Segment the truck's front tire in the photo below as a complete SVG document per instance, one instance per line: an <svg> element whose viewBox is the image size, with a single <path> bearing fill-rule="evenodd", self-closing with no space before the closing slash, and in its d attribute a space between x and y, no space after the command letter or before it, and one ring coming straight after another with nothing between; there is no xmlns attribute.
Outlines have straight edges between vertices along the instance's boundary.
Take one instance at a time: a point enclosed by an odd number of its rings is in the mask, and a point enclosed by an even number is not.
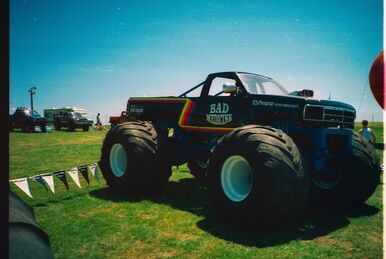
<svg viewBox="0 0 386 259"><path fill-rule="evenodd" d="M290 137L281 131L270 127L249 125L238 128L220 139L210 159L208 171L208 179L209 189L220 215L227 220L237 221L253 220L254 224L265 225L288 222L296 219L305 207L309 189L309 180L308 173L303 166L302 158L296 146Z"/></svg>
<svg viewBox="0 0 386 259"><path fill-rule="evenodd" d="M56 123L54 124L55 130L59 131L60 129L61 131L61 124L60 123Z"/></svg>
<svg viewBox="0 0 386 259"><path fill-rule="evenodd" d="M374 192L380 181L380 176L381 170L379 160L376 154L374 146L366 139L357 133L353 131L352 140L352 145L353 153L351 157L338 164L339 168L339 176L335 185L322 185L318 179L314 179L311 192L311 196L313 200L324 205L339 205L353 207L363 204Z"/></svg>
<svg viewBox="0 0 386 259"><path fill-rule="evenodd" d="M84 132L90 131L89 130L89 126L87 125L88 126L83 126L82 128Z"/></svg>
<svg viewBox="0 0 386 259"><path fill-rule="evenodd" d="M101 160L99 164L103 175L110 188L114 191L124 193L149 193L158 190L163 184L167 182L171 174L171 165L164 156L165 155L160 149L160 141L157 132L152 124L148 122L139 121L137 122L128 122L120 124L108 132L103 143L102 149Z"/></svg>
<svg viewBox="0 0 386 259"><path fill-rule="evenodd" d="M75 131L76 127L75 123L69 123L68 126L68 131L72 131L70 132Z"/></svg>
<svg viewBox="0 0 386 259"><path fill-rule="evenodd" d="M35 127L34 129L34 125L29 123L24 123L26 124L22 125L22 131L26 133L34 133Z"/></svg>
<svg viewBox="0 0 386 259"><path fill-rule="evenodd" d="M193 159L188 161L187 165L189 169L191 174L195 177L195 179L201 182L205 181L207 177L206 178L207 174L208 163L207 159L203 158L204 159Z"/></svg>

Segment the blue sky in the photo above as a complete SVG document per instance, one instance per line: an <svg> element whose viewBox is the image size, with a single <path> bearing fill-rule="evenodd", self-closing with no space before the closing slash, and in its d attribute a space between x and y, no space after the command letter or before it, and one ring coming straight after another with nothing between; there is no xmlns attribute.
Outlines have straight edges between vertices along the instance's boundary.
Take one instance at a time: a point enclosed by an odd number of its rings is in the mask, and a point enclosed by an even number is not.
<svg viewBox="0 0 386 259"><path fill-rule="evenodd" d="M41 114L45 108L75 106L87 109L90 118L94 119L99 111L104 119L111 115L117 115L126 108L127 98L135 96L163 96L178 95L200 81L204 80L208 73L233 70L257 73L272 77L290 90L313 89L317 98L327 99L331 93L331 99L351 103L358 111L358 119L382 120L382 111L372 96L368 83L368 74L373 60L383 48L383 4L382 0L318 1L123 1L72 0L60 1L38 0L11 0L10 5L10 109L19 106L30 106L29 88L37 86L33 107Z"/></svg>

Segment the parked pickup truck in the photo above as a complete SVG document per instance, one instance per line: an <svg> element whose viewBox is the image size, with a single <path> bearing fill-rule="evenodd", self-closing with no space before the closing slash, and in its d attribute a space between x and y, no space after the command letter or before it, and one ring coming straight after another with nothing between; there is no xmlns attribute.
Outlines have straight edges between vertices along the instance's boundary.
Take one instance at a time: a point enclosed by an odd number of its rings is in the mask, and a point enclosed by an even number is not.
<svg viewBox="0 0 386 259"><path fill-rule="evenodd" d="M120 116L110 116L109 122L111 125L111 129L115 127L117 125L124 122L128 121L127 116L127 111L122 111Z"/></svg>
<svg viewBox="0 0 386 259"><path fill-rule="evenodd" d="M29 109L24 107L18 107L14 113L13 115L10 115L9 120L9 126L11 131L15 128L20 128L24 132L34 132L35 130L35 126L39 126L41 130L41 132L46 132L46 120L45 118L40 116L38 112Z"/></svg>
<svg viewBox="0 0 386 259"><path fill-rule="evenodd" d="M63 127L67 127L68 131L73 131L77 128L82 128L84 132L89 130L90 122L87 118L82 116L80 113L74 112L65 112L64 111L63 116L55 116L54 119L54 124L55 130L59 130Z"/></svg>

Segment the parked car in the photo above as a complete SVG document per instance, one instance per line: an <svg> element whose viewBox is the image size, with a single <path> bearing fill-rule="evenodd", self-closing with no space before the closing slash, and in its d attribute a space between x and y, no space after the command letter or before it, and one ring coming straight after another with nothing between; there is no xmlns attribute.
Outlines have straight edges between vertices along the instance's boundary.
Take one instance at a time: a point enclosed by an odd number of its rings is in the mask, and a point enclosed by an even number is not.
<svg viewBox="0 0 386 259"><path fill-rule="evenodd" d="M11 131L16 128L20 128L24 132L31 132L29 133L35 132L35 128L36 126L40 127L41 132L46 132L46 119L40 115L37 111L28 109L29 108L23 107L18 107L15 111L13 115L10 115L9 120L9 128Z"/></svg>
<svg viewBox="0 0 386 259"><path fill-rule="evenodd" d="M62 127L66 127L68 131L73 131L77 128L80 128L84 130L82 131L88 131L89 129L90 124L89 120L85 117L83 117L80 113L74 112L65 112L64 111L63 116L55 116L54 119L54 124L55 130L61 130Z"/></svg>
<svg viewBox="0 0 386 259"><path fill-rule="evenodd" d="M115 126L119 124L127 121L127 111L122 111L120 116L110 116L109 120L110 126L111 124L111 129L115 127Z"/></svg>

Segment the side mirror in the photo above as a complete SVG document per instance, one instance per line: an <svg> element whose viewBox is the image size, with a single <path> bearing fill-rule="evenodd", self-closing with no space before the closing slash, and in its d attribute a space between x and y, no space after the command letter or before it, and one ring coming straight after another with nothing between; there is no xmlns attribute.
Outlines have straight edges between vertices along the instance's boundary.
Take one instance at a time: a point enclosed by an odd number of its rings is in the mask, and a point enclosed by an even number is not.
<svg viewBox="0 0 386 259"><path fill-rule="evenodd" d="M237 88L236 85L232 84L224 84L223 87L223 92L226 93L232 93L236 92Z"/></svg>

